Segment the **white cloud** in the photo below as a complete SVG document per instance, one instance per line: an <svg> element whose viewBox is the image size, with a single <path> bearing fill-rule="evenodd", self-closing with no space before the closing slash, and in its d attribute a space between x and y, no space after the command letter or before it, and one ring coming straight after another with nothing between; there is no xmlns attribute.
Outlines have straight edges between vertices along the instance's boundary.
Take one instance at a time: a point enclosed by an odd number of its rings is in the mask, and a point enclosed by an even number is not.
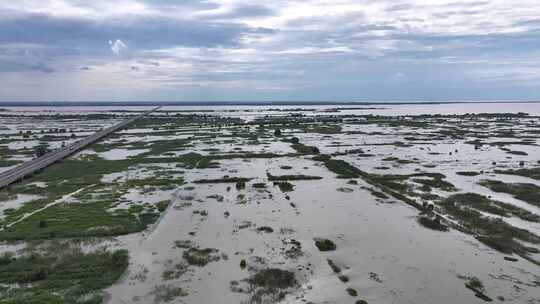
<svg viewBox="0 0 540 304"><path fill-rule="evenodd" d="M341 46L337 47L321 48L311 47L307 47L284 50L285 51L279 51L278 54L292 54L303 55L314 54L335 53L349 53L354 52L353 50L348 47L344 46Z"/></svg>
<svg viewBox="0 0 540 304"><path fill-rule="evenodd" d="M114 42L110 40L109 42L110 48L113 53L118 56L120 56L123 50L127 49L127 46L122 40L118 39L114 41Z"/></svg>

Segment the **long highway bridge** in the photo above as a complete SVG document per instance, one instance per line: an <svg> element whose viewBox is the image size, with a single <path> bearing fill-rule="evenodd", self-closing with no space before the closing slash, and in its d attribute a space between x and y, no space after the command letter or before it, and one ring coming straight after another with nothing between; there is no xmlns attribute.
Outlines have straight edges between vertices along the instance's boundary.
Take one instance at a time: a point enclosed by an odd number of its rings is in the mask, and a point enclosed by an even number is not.
<svg viewBox="0 0 540 304"><path fill-rule="evenodd" d="M162 107L157 107L142 114L124 121L113 126L94 133L94 134L83 139L46 154L40 157L24 163L7 171L0 173L0 189L20 180L29 175L35 172L45 168L63 159L113 133L123 128L141 118L157 110Z"/></svg>

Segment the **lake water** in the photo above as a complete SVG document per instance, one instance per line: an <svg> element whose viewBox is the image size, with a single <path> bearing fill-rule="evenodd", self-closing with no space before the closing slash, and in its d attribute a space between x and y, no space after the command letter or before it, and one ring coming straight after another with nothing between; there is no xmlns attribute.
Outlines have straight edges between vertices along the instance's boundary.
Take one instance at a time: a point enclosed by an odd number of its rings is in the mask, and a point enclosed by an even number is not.
<svg viewBox="0 0 540 304"><path fill-rule="evenodd" d="M540 115L540 103L472 103L419 104L393 104L359 105L355 104L341 105L261 105L257 106L249 105L222 105L210 106L206 105L196 106L164 106L161 110L172 111L192 111L200 113L213 114L218 114L228 116L251 116L269 114L275 114L276 110L287 112L287 110L302 109L311 110L315 114L335 109L340 109L335 115L363 114L386 115L392 116L403 115L442 114L491 113L517 113L521 112L533 115ZM37 114L62 112L81 113L93 113L115 111L121 110L128 111L143 111L153 108L142 106L102 106L104 107L90 106L42 107L37 106L25 107L1 107L9 110L19 112L25 112L33 115Z"/></svg>

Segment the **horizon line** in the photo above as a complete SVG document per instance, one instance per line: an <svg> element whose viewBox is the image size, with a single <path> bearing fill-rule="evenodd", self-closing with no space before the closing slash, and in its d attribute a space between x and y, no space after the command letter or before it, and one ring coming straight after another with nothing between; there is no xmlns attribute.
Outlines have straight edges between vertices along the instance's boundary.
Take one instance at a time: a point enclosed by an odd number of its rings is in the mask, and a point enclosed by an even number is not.
<svg viewBox="0 0 540 304"><path fill-rule="evenodd" d="M238 106L246 105L250 106L295 105L391 105L442 104L482 104L505 103L540 103L540 100L499 100L495 101L491 100L451 101L453 100L441 101L432 101L428 100L424 101L336 101L148 101L134 100L132 101L0 101L0 107L21 106L113 106L145 106L152 105L175 106L221 106L225 105L229 106L240 105Z"/></svg>

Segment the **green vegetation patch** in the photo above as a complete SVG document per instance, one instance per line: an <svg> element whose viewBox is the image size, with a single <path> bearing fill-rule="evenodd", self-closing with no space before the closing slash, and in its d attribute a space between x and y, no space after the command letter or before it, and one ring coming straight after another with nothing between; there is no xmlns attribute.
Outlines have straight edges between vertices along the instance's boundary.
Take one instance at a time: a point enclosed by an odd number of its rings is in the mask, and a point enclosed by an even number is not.
<svg viewBox="0 0 540 304"><path fill-rule="evenodd" d="M465 287L471 290L475 293L475 296L487 302L492 302L493 300L488 296L486 294L485 288L482 282L476 277L460 277L467 280L466 284L465 282Z"/></svg>
<svg viewBox="0 0 540 304"><path fill-rule="evenodd" d="M297 144L293 144L290 146L300 154L304 155L308 155L319 154L320 152L318 148L313 146L308 146L301 143L295 143Z"/></svg>
<svg viewBox="0 0 540 304"><path fill-rule="evenodd" d="M540 222L540 216L531 212L511 204L493 200L485 196L475 193L461 193L452 196L448 199L457 204L485 212L505 217L514 216L518 217L524 220L535 222Z"/></svg>
<svg viewBox="0 0 540 304"><path fill-rule="evenodd" d="M448 227L445 225L441 224L440 220L436 217L434 218L427 216L423 215L418 217L418 221L422 226L427 228L430 229L438 231L448 231Z"/></svg>
<svg viewBox="0 0 540 304"><path fill-rule="evenodd" d="M285 175L277 176L270 174L272 173L267 172L267 177L269 181L286 181L305 180L319 180L323 178L319 176L300 175L302 174L296 175Z"/></svg>
<svg viewBox="0 0 540 304"><path fill-rule="evenodd" d="M5 284L9 286L0 288L0 302L7 304L32 304L51 303L60 304L67 303L98 304L103 302L103 290L117 281L127 268L128 264L128 252L124 250L118 250L114 252L101 251L85 254L78 250L69 250L65 252L57 252L49 251L42 253L32 253L16 257L9 253L0 256L0 284Z"/></svg>
<svg viewBox="0 0 540 304"><path fill-rule="evenodd" d="M172 302L176 299L180 297L184 297L188 295L188 292L182 288L172 285L158 285L153 289L151 293L154 297L154 303L165 303Z"/></svg>
<svg viewBox="0 0 540 304"><path fill-rule="evenodd" d="M481 174L480 172L472 171L460 171L455 173L458 175L465 176L477 176Z"/></svg>
<svg viewBox="0 0 540 304"><path fill-rule="evenodd" d="M279 187L279 189L283 192L292 192L294 189L294 185L286 181L283 181L279 182L274 182L274 185Z"/></svg>
<svg viewBox="0 0 540 304"><path fill-rule="evenodd" d="M110 236L127 234L144 230L150 224L156 221L159 216L159 212L146 212L138 214L134 214L122 209L112 212L107 211L111 206L111 202L96 202L92 203L62 203L48 208L35 214L24 220L0 232L0 240L22 240L55 238L78 237L101 236Z"/></svg>
<svg viewBox="0 0 540 304"><path fill-rule="evenodd" d="M501 181L491 180L483 180L479 182L479 184L488 188L493 191L505 193L510 194L515 198L526 202L530 204L535 206L540 207L540 189L537 185L526 183L506 183Z"/></svg>
<svg viewBox="0 0 540 304"><path fill-rule="evenodd" d="M327 259L327 262L330 268L331 268L333 272L337 274L341 273L342 269L332 260L331 259Z"/></svg>
<svg viewBox="0 0 540 304"><path fill-rule="evenodd" d="M215 179L202 179L194 181L194 183L201 184L223 183L245 183L250 181L254 178L234 177L224 176L223 178Z"/></svg>
<svg viewBox="0 0 540 304"><path fill-rule="evenodd" d="M345 161L341 160L332 159L327 156L323 156L318 158L314 158L314 160L322 160L327 168L338 175L338 178L357 178L367 174L366 173L351 165Z"/></svg>
<svg viewBox="0 0 540 304"><path fill-rule="evenodd" d="M432 188L436 188L444 191L451 192L455 191L457 190L454 185L446 181L440 176L436 176L435 178L429 179L422 179L418 178L412 179L412 181L421 184L423 189L426 192L430 192Z"/></svg>
<svg viewBox="0 0 540 304"><path fill-rule="evenodd" d="M500 219L485 216L478 211L468 206L475 203L469 201L472 195L466 194L455 194L441 201L440 205L446 213L458 220L461 225L470 231L475 232L478 239L486 245L494 249L507 254L515 253L524 255L538 251L534 248L530 248L515 240L516 239L535 244L540 243L540 238L527 230L514 227Z"/></svg>
<svg viewBox="0 0 540 304"><path fill-rule="evenodd" d="M299 286L295 274L291 271L274 268L267 268L259 271L248 279L246 280L253 287L254 291L249 303L276 303L284 299L287 289Z"/></svg>
<svg viewBox="0 0 540 304"><path fill-rule="evenodd" d="M197 266L202 267L206 266L208 263L218 261L220 260L220 256L218 254L219 251L217 249L209 248L200 249L195 247L191 247L185 250L183 254L183 258L185 259L188 264Z"/></svg>
<svg viewBox="0 0 540 304"><path fill-rule="evenodd" d="M315 245L319 250L320 251L324 252L329 251L334 251L338 248L337 247L333 241L329 239L317 238L313 241L315 241Z"/></svg>
<svg viewBox="0 0 540 304"><path fill-rule="evenodd" d="M401 164L408 164L415 163L415 161L403 159L400 159L396 157L388 157L381 160L387 162L393 162L391 161Z"/></svg>
<svg viewBox="0 0 540 304"><path fill-rule="evenodd" d="M130 188L124 184L118 184L114 186L107 184L98 184L87 188L80 192L73 195L72 199L77 201L64 201L37 212L35 211L51 203L53 199L40 199L26 203L21 207L8 213L3 222L4 224L13 223L21 219L26 213L35 212L34 214L0 231L0 240L22 240L56 238L73 237L108 236L127 234L142 231L159 218L161 212L165 210L170 202L164 201L153 204L128 203L128 208L114 208L122 202L121 198Z"/></svg>
<svg viewBox="0 0 540 304"><path fill-rule="evenodd" d="M528 154L527 152L521 151L514 151L510 150L512 151L507 151L508 154L518 155L523 156L527 156Z"/></svg>
<svg viewBox="0 0 540 304"><path fill-rule="evenodd" d="M530 178L540 180L540 167L536 167L538 168L532 168L513 170L495 170L495 173L500 174L516 175Z"/></svg>

